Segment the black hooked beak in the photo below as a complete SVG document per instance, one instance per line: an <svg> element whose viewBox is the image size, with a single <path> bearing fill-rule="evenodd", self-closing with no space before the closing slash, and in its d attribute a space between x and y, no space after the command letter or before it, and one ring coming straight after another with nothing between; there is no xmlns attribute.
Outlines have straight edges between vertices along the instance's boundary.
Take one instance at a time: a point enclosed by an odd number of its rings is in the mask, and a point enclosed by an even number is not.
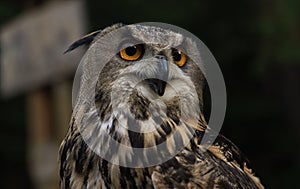
<svg viewBox="0 0 300 189"><path fill-rule="evenodd" d="M163 95L165 91L166 86L168 78L169 72L168 62L166 57L162 55L158 55L155 57L159 59L158 65L159 71L157 74L156 78L148 79L147 80L148 83L151 89L155 92L160 96L164 96Z"/></svg>

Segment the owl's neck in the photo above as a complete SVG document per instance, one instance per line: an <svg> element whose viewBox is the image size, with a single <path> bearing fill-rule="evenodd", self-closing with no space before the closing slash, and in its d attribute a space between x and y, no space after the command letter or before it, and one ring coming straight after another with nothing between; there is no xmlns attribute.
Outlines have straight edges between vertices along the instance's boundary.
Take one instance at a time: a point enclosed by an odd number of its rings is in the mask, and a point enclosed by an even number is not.
<svg viewBox="0 0 300 189"><path fill-rule="evenodd" d="M132 117L124 115L124 112L116 110L116 112L111 112L110 116L106 120L102 120L98 110L94 108L95 109L84 110L86 111L80 120L82 122L75 122L83 139L92 150L101 157L106 157L103 159L112 159L117 164L130 162L134 159L140 161L141 165L146 164L152 165L150 161L154 161L153 158L160 158L162 159L169 155L170 156L175 155L178 150L177 146L181 146L183 142L188 143L191 136L187 128L185 123L176 123L177 121L167 117L152 118L144 121L136 120ZM153 149L161 148L155 152L167 152L160 157L161 154L156 154L146 150L137 152L131 151L133 149L146 149L149 148L155 148ZM81 112L76 112L74 116L78 117ZM178 135L174 136L175 131L178 131ZM147 157L152 157L152 159L147 159ZM147 129L140 129L149 127ZM174 137L178 137L175 140Z"/></svg>

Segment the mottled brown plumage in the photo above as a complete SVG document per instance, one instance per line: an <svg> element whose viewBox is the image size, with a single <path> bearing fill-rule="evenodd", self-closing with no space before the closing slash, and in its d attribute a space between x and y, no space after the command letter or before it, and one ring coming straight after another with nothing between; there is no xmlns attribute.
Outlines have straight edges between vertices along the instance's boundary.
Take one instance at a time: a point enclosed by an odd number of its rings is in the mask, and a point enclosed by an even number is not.
<svg viewBox="0 0 300 189"><path fill-rule="evenodd" d="M61 145L59 161L61 182L59 187L63 189L76 188L193 188L263 188L258 178L254 176L248 161L237 147L222 135L218 135L212 145L207 148L201 142L203 134L214 135L213 131L209 128L204 118L202 110L202 90L204 82L204 78L202 73L195 63L192 58L188 58L184 66L177 66L174 56L174 47L178 46L183 43L190 43L191 49L184 49L189 54L196 54L192 41L180 39L183 36L170 32L140 25L131 27L129 31L134 39L143 42L143 54L139 59L132 61L126 61L120 58L120 54L115 55L104 67L99 75L95 90L95 107L91 108L88 104L78 100L77 108L73 113L68 132ZM108 135L120 143L137 148L146 148L164 144L164 151L155 153L170 153L178 146L185 146L170 159L157 165L138 168L127 167L113 164L99 156L91 147L99 148L112 158L119 157L121 152L116 149L112 149L110 142L103 143L99 141L108 141ZM94 49L103 35L122 27L120 23L87 36L71 45L69 51L84 43L91 42ZM162 60L161 56L165 57L168 65L167 80L166 84L159 80L147 79L154 77L162 77L160 71L156 66L156 62L159 67ZM149 126L149 122L157 126L154 131L141 133L137 132ZM136 156L135 160L130 157L124 157L125 161L145 161L142 156ZM122 110L125 106L134 117L125 116L127 112ZM153 38L161 41L160 45L151 43ZM176 131L180 132L173 140L169 140ZM82 88L87 87L88 81L83 81ZM87 60L92 56L97 56L92 53L88 53ZM134 84L133 80L141 78L140 82ZM117 91L117 96L112 95L113 91ZM174 44L166 45L170 40ZM90 139L90 144L85 142ZM101 52L93 51L101 55ZM126 125L127 129L121 126Z"/></svg>

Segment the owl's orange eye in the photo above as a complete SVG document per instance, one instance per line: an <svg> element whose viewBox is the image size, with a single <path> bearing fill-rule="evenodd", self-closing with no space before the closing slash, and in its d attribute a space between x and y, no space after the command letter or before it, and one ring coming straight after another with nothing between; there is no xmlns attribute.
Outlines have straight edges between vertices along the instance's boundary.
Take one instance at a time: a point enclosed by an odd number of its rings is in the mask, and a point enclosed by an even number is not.
<svg viewBox="0 0 300 189"><path fill-rule="evenodd" d="M133 45L131 46L130 46L120 50L119 54L122 59L129 61L134 61L138 59L143 55L144 51L143 45Z"/></svg>
<svg viewBox="0 0 300 189"><path fill-rule="evenodd" d="M184 66L187 60L187 58L186 54L179 50L175 49L174 48L172 54L174 62L180 67Z"/></svg>

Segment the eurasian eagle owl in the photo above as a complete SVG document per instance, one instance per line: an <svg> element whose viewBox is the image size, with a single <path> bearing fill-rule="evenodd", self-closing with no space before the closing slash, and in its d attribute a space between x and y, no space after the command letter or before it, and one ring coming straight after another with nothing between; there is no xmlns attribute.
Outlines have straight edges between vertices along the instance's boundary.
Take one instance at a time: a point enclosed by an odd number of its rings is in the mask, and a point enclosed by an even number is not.
<svg viewBox="0 0 300 189"><path fill-rule="evenodd" d="M82 61L80 84L69 129L60 147L60 185L61 189L76 188L203 188L264 188L250 168L249 163L238 148L222 135L217 135L211 145L207 145L201 142L204 135L214 133L205 120L203 113L203 88L205 79L201 64L201 55L196 45L192 39L170 29L141 24L129 25L116 24L90 34L73 43L67 51L70 51L83 44L91 44Z"/></svg>

